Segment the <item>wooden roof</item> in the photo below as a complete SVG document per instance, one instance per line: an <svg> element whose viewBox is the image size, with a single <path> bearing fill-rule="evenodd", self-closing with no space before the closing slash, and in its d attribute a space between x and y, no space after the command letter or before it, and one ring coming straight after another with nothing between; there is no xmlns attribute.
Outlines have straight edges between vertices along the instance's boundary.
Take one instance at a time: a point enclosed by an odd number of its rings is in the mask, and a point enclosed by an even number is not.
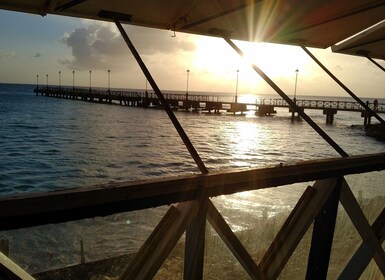
<svg viewBox="0 0 385 280"><path fill-rule="evenodd" d="M10 10L43 15L50 14L109 21L112 13L118 13L122 22L140 26L213 36L217 36L224 33L233 39L252 41L261 41L288 44L302 44L306 46L325 48L335 44L384 19L385 15L385 0L374 1L370 0L353 1L349 0L313 0L309 1L291 0L161 0L149 0L143 1L127 0L123 1L109 0L0 0L0 9Z"/></svg>
<svg viewBox="0 0 385 280"><path fill-rule="evenodd" d="M342 53L353 55L364 56L370 56L371 58L384 59L385 61L385 21L347 40L340 44L332 46L332 51Z"/></svg>

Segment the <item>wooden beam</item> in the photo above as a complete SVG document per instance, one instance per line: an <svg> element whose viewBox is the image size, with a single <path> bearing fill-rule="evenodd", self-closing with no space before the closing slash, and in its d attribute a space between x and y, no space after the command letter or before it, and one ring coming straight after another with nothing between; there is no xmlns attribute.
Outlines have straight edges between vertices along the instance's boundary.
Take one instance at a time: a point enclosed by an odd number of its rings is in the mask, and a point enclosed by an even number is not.
<svg viewBox="0 0 385 280"><path fill-rule="evenodd" d="M34 278L26 272L10 259L2 253L0 251L0 279L19 280L33 280L36 278Z"/></svg>
<svg viewBox="0 0 385 280"><path fill-rule="evenodd" d="M343 271L340 275L338 279L341 280L359 279L362 274L368 265L373 257L374 252L373 248L363 241L360 246L350 260ZM384 242L385 238L385 206L371 227L381 244Z"/></svg>
<svg viewBox="0 0 385 280"><path fill-rule="evenodd" d="M333 191L317 216L314 222L311 244L308 261L306 279L326 279L327 277L331 251L333 240L338 208L340 195L341 185L343 178L339 177Z"/></svg>
<svg viewBox="0 0 385 280"><path fill-rule="evenodd" d="M216 231L229 249L250 277L251 279L255 280L260 279L264 279L260 269L234 233L228 225L222 216L218 211L211 201L210 201L208 205L208 220L212 226Z"/></svg>
<svg viewBox="0 0 385 280"><path fill-rule="evenodd" d="M209 200L207 197L203 197L198 201L199 207L198 214L193 218L192 222L188 227L186 231L185 253L184 262L184 280L188 280L203 279L204 256L205 240L206 219Z"/></svg>
<svg viewBox="0 0 385 280"><path fill-rule="evenodd" d="M268 279L276 279L286 264L290 257L317 215L334 190L337 180L336 178L332 178L319 181L316 182L313 187L309 187L305 192L291 213L267 251L259 265L264 275Z"/></svg>
<svg viewBox="0 0 385 280"><path fill-rule="evenodd" d="M61 12L69 9L86 1L87 0L70 0L72 1L68 1L68 2L61 5L55 9L55 12Z"/></svg>
<svg viewBox="0 0 385 280"><path fill-rule="evenodd" d="M172 206L166 215L151 234L134 258L121 274L118 280L143 279L153 279L159 269L179 240L186 229L198 212L198 201L193 201L191 202L181 203L176 208Z"/></svg>
<svg viewBox="0 0 385 280"><path fill-rule="evenodd" d="M381 244L366 218L353 194L350 189L348 185L345 181L342 187L341 194L341 202L343 206L350 218L365 244L372 248L373 254L373 258L384 276L385 274L385 253L381 245Z"/></svg>
<svg viewBox="0 0 385 280"><path fill-rule="evenodd" d="M376 154L353 157L302 162L295 165L257 169L241 170L233 170L202 175L191 175L142 181L103 184L94 186L68 189L60 191L17 195L0 198L0 230L12 229L89 218L122 212L142 209L186 201L198 199L197 187L201 185L208 197L279 186L295 183L312 181L329 177L368 172L385 169L385 154Z"/></svg>

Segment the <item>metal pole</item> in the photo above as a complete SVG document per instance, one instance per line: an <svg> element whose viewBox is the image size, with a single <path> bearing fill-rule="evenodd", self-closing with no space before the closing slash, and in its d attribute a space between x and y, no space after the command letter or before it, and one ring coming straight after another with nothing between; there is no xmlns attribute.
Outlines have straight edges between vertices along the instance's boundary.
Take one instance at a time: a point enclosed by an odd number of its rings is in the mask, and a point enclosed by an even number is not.
<svg viewBox="0 0 385 280"><path fill-rule="evenodd" d="M108 92L110 92L110 76L111 70L108 70Z"/></svg>
<svg viewBox="0 0 385 280"><path fill-rule="evenodd" d="M297 84L297 80L299 71L297 68L295 71L295 83L294 98L294 102L296 102L296 98Z"/></svg>
<svg viewBox="0 0 385 280"><path fill-rule="evenodd" d="M61 89L61 71L57 72L59 73L59 89Z"/></svg>
<svg viewBox="0 0 385 280"><path fill-rule="evenodd" d="M237 72L236 85L236 90L235 99L235 103L237 103L237 99L238 85L239 74L239 70L235 71Z"/></svg>
<svg viewBox="0 0 385 280"><path fill-rule="evenodd" d="M75 71L74 70L72 71L73 75L73 92L75 89Z"/></svg>
<svg viewBox="0 0 385 280"><path fill-rule="evenodd" d="M358 97L348 88L334 75L311 53L306 47L302 46L300 47L319 65L335 82L339 85L352 97L363 107L372 115L379 121L384 125L385 121L376 113L364 102Z"/></svg>
<svg viewBox="0 0 385 280"><path fill-rule="evenodd" d="M289 105L295 109L298 113L317 133L327 142L343 157L348 157L348 154L326 133L322 129L300 108L269 78L263 71L254 64L251 64L252 68L276 91ZM243 52L227 37L223 35L223 38L240 56L244 56Z"/></svg>
<svg viewBox="0 0 385 280"><path fill-rule="evenodd" d="M186 71L187 75L187 79L186 92L186 100L188 96L188 90L189 80L189 76L190 70L188 70Z"/></svg>
<svg viewBox="0 0 385 280"><path fill-rule="evenodd" d="M92 72L90 69L89 74L89 92L91 92L91 76Z"/></svg>
<svg viewBox="0 0 385 280"><path fill-rule="evenodd" d="M145 85L145 91L147 94L147 90L148 86L147 88L148 82L146 78Z"/></svg>
<svg viewBox="0 0 385 280"><path fill-rule="evenodd" d="M385 68L378 63L372 58L368 55L366 55L366 58L369 60L383 71L385 72Z"/></svg>
<svg viewBox="0 0 385 280"><path fill-rule="evenodd" d="M46 74L46 88L48 91L48 74Z"/></svg>
<svg viewBox="0 0 385 280"><path fill-rule="evenodd" d="M120 23L119 19L115 15L113 19L122 36L130 50L143 72L152 87L160 102L163 106L165 110L184 143L190 154L194 160L200 170L203 174L207 174L208 171L196 150L182 127L171 109L150 73L128 36L126 32Z"/></svg>

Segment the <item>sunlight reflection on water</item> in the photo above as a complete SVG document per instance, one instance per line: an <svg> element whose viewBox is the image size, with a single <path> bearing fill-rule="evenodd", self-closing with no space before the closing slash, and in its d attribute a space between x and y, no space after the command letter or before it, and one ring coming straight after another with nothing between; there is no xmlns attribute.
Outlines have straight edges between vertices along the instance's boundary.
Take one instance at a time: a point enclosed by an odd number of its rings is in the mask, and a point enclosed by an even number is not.
<svg viewBox="0 0 385 280"><path fill-rule="evenodd" d="M45 191L59 188L169 176L200 173L164 112L159 110L114 106L34 96L28 88L18 94L0 93L6 97L0 100L2 115L0 130L0 193L5 194L23 192ZM269 117L259 117L250 112L243 116L200 114L176 112L177 117L209 170L213 171L236 168L263 167L290 164L303 160L340 156L303 121L291 122L289 110L277 109L278 115ZM75 263L79 238L88 238L89 259L96 259L116 254L135 251L163 214L165 209L161 208L116 215L78 223L48 226L50 234L46 248L40 248L41 243L47 236L47 231L37 227L32 235L23 231L10 235L14 245L13 251L21 257L25 255L25 246L30 243L34 252L44 260L51 256L51 251L59 250L52 258L52 263L58 265ZM309 182L218 197L213 199L218 208L234 230L241 231L255 226L262 218L267 220L284 211L292 208ZM352 113L337 113L334 126L326 125L324 117L319 111L308 111L313 119L350 154L385 152L385 145L365 136L361 128L352 128L350 124L361 124L360 116ZM363 196L385 195L379 188L379 176L364 175L359 180L351 179L355 194L362 188ZM39 264L32 264L31 271L42 269ZM254 96L245 96L245 100L253 100Z"/></svg>

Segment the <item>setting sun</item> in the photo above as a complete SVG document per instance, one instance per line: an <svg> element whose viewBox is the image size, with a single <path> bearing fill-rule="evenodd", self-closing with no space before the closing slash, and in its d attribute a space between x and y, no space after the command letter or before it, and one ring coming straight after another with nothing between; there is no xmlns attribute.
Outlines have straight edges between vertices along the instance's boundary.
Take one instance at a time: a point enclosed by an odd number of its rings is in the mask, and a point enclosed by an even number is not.
<svg viewBox="0 0 385 280"><path fill-rule="evenodd" d="M240 70L240 80L245 90L251 92L259 92L265 83L249 65L255 64L273 79L283 79L291 80L294 74L296 69L301 69L301 75L307 75L309 71L307 70L311 60L299 47L265 43L236 42L245 54L243 59L233 50L228 46L224 40L217 38L201 37L196 40L197 47L194 58L194 67L201 72L213 73L225 83L233 84L236 75L236 71Z"/></svg>

